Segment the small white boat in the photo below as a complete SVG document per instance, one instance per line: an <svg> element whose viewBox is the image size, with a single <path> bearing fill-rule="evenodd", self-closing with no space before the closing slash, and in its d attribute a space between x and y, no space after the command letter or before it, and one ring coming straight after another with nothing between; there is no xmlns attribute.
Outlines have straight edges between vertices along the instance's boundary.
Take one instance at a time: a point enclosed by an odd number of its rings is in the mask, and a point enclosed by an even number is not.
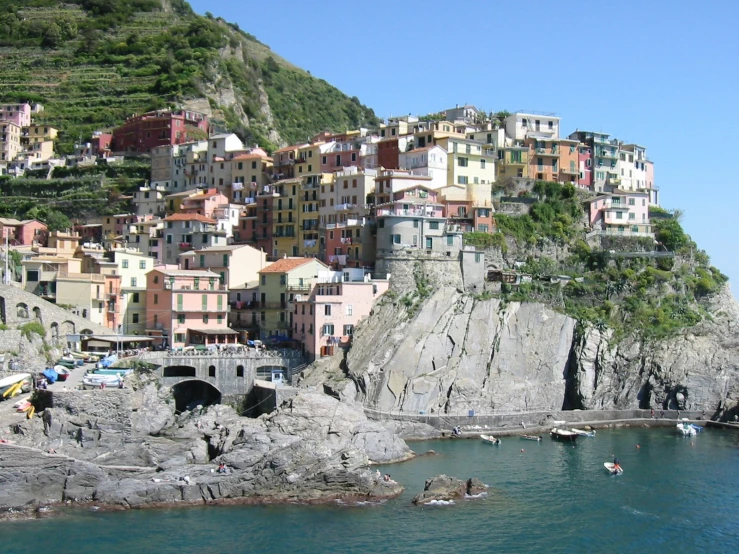
<svg viewBox="0 0 739 554"><path fill-rule="evenodd" d="M612 475L619 475L623 473L623 469L620 467L617 469L615 469L615 464L611 462L605 462L604 465L605 469Z"/></svg>
<svg viewBox="0 0 739 554"><path fill-rule="evenodd" d="M587 431L579 429L573 428L572 427L571 431L581 436L590 437L594 437L596 432L594 431L596 430Z"/></svg>
<svg viewBox="0 0 739 554"><path fill-rule="evenodd" d="M480 437L486 444L495 445L499 445L501 441L493 436L491 435L480 435Z"/></svg>
<svg viewBox="0 0 739 554"><path fill-rule="evenodd" d="M123 379L121 376L115 375L108 375L86 374L83 378L82 383L84 388L89 389L99 388L103 385L106 387L118 387Z"/></svg>
<svg viewBox="0 0 739 554"><path fill-rule="evenodd" d="M678 423L676 426L680 433L684 436L695 436L697 433L696 429L690 424L686 422L682 423Z"/></svg>

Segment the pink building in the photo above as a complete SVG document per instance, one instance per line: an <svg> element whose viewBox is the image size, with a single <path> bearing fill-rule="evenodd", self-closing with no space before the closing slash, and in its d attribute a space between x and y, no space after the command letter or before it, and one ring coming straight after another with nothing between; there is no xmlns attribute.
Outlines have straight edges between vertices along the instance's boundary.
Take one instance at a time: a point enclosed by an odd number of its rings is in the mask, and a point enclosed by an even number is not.
<svg viewBox="0 0 739 554"><path fill-rule="evenodd" d="M593 230L605 235L628 236L653 236L649 216L649 193L644 192L626 191L615 189L612 193L599 196L589 201L589 222Z"/></svg>
<svg viewBox="0 0 739 554"><path fill-rule="evenodd" d="M228 197L221 193L216 188L210 188L205 193L189 196L181 202L180 213L191 214L199 214L209 218L215 219L214 213L219 206L228 205L229 201Z"/></svg>
<svg viewBox="0 0 739 554"><path fill-rule="evenodd" d="M21 127L27 127L31 125L32 106L28 103L23 103L19 104L8 104L0 105L0 120L12 122Z"/></svg>
<svg viewBox="0 0 739 554"><path fill-rule="evenodd" d="M374 281L361 269L346 269L342 272L319 272L318 281L307 295L296 295L292 310L293 338L302 341L306 351L311 359L334 354L335 347L350 344L354 331L354 327L363 319L370 315L374 302L388 290L389 282L385 280Z"/></svg>
<svg viewBox="0 0 739 554"><path fill-rule="evenodd" d="M592 158L592 149L588 144L581 143L578 147L578 157L579 177L577 183L580 187L587 188L592 187L593 183Z"/></svg>
<svg viewBox="0 0 739 554"><path fill-rule="evenodd" d="M0 218L0 238L4 240L6 235L11 245L29 245L38 244L45 247L48 237L48 228L45 224L35 220L25 220L21 221L11 218Z"/></svg>
<svg viewBox="0 0 739 554"><path fill-rule="evenodd" d="M147 274L146 308L146 335L162 338L162 342L173 347L181 347L187 344L198 344L235 343L239 333L230 329L227 322L228 304L228 294L227 287L219 283L219 275L209 270L183 270L175 269L170 266L159 266Z"/></svg>

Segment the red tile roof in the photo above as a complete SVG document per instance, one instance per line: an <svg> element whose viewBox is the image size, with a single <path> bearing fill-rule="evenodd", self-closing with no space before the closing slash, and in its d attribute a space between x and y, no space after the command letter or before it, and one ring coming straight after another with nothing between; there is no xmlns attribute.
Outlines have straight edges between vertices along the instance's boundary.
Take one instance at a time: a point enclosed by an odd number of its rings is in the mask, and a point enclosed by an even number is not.
<svg viewBox="0 0 739 554"><path fill-rule="evenodd" d="M217 224L216 220L206 217L200 214L191 214L177 213L163 219L163 221L197 221L212 224Z"/></svg>
<svg viewBox="0 0 739 554"><path fill-rule="evenodd" d="M320 261L315 258L302 258L293 257L289 258L284 258L277 261L265 268L259 271L258 273L286 273L295 269L312 261Z"/></svg>
<svg viewBox="0 0 739 554"><path fill-rule="evenodd" d="M241 154L243 155L236 156L231 160L233 161L253 159L262 159L271 160L270 156L258 154Z"/></svg>

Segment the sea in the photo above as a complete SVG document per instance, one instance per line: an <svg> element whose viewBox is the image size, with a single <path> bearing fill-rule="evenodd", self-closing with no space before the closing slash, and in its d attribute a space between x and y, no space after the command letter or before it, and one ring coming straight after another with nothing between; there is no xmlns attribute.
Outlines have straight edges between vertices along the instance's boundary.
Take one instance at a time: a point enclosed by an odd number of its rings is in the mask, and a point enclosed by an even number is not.
<svg viewBox="0 0 739 554"><path fill-rule="evenodd" d="M0 551L7 554L36 553L112 554L117 553L319 553L428 553L545 552L550 553L739 552L739 431L708 429L694 437L681 437L674 428L599 429L594 438L580 437L575 446L545 437L539 442L504 436L499 446L490 446L479 440L440 440L409 443L418 454L434 450L434 454L378 468L406 487L401 497L378 504L227 506L109 512L76 511L45 519L0 522ZM460 478L477 477L489 486L486 496L459 501L455 504L420 507L410 504L414 495L422 490L426 478L442 473ZM602 463L618 457L625 472L617 477L607 474Z"/></svg>

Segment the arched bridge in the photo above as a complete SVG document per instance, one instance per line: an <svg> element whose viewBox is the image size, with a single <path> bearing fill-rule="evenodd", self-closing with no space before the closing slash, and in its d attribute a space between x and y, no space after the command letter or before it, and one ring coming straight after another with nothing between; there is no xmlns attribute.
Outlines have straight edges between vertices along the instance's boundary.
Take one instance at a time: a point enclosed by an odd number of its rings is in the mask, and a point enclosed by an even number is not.
<svg viewBox="0 0 739 554"><path fill-rule="evenodd" d="M279 355L267 356L252 352L233 356L211 355L193 355L171 354L160 352L147 352L141 355L141 360L158 366L156 372L164 386L171 388L188 381L199 381L207 383L216 389L225 403L242 398L251 392L255 379L271 377L272 370L282 370L286 379L290 379L295 370L304 366L304 359L300 353L287 351Z"/></svg>

